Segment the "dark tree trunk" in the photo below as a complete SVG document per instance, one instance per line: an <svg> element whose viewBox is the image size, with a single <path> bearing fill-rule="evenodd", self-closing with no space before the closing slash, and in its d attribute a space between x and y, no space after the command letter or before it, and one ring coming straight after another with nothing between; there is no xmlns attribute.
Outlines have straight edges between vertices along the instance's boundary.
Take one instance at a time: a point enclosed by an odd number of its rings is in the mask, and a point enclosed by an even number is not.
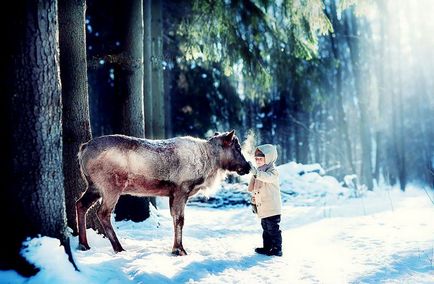
<svg viewBox="0 0 434 284"><path fill-rule="evenodd" d="M125 37L122 42L122 52L120 58L120 63L117 68L118 74L116 83L118 93L116 94L121 110L120 119L117 132L127 135L138 137L145 137L143 92L144 80L143 64L144 42L143 9L143 0L134 0L127 3L119 3L119 9L120 13L119 22L120 31ZM117 221L122 220L143 221L149 217L149 199L144 197L122 196L116 206L115 213L115 218Z"/></svg>
<svg viewBox="0 0 434 284"><path fill-rule="evenodd" d="M144 0L143 3L144 34L144 108L145 130L145 137L149 139L154 139L153 128L153 80L153 70L152 66L153 62L152 47L152 0ZM149 201L156 207L156 197L148 197Z"/></svg>
<svg viewBox="0 0 434 284"><path fill-rule="evenodd" d="M144 76L143 69L143 5L142 0L134 0L127 3L122 3L120 9L120 14L119 23L122 33L125 37L121 43L123 47L120 57L120 63L117 69L117 85L118 91L117 95L119 99L121 111L121 119L119 127L121 133L137 137L144 137L144 127L143 80Z"/></svg>
<svg viewBox="0 0 434 284"><path fill-rule="evenodd" d="M290 158L290 154L289 154L291 150L289 141L291 135L290 122L291 124L289 109L288 97L289 91L285 90L280 93L280 113L282 118L279 126L280 132L278 130L280 138L282 147L282 162L285 163L289 162Z"/></svg>
<svg viewBox="0 0 434 284"><path fill-rule="evenodd" d="M74 234L77 234L77 229L75 207L75 202L86 189L86 184L81 176L77 156L79 145L91 139L91 132L90 127L87 76L86 43L85 36L85 0L73 1L59 0L59 9L60 62L62 85L63 121L63 151L64 181L66 205L67 224L72 229ZM101 225L97 219L96 212L98 205L88 212L87 222L88 226L103 233Z"/></svg>
<svg viewBox="0 0 434 284"><path fill-rule="evenodd" d="M163 60L163 34L162 11L162 0L152 1L152 29L151 33L152 37L152 114L152 131L154 139L161 139L165 138L165 114L164 105Z"/></svg>
<svg viewBox="0 0 434 284"><path fill-rule="evenodd" d="M248 114L247 112L248 117L247 120L248 124L248 128L254 130L252 129L256 129L256 116L257 112L256 105L257 107L256 100L253 98L252 98L248 100ZM254 134L257 135L257 133Z"/></svg>
<svg viewBox="0 0 434 284"><path fill-rule="evenodd" d="M344 110L342 86L343 78L344 58L342 58L339 46L340 41L344 41L342 38L342 25L337 17L337 8L335 2L331 1L331 10L328 15L332 22L335 32L335 36L330 37L332 50L334 58L339 65L336 68L336 106L338 123L339 139L339 145L342 145L342 154L340 157L343 168L341 171L343 175L351 174L355 174L356 172L353 162L351 142L348 129L348 125L346 115Z"/></svg>
<svg viewBox="0 0 434 284"><path fill-rule="evenodd" d="M320 140L320 134L319 134L321 127L322 122L321 121L321 115L317 113L319 113L321 112L319 107L318 106L317 111L313 112L317 114L314 117L315 122L315 126L314 130L316 134L313 138L314 148L314 157L313 162L320 163L321 163L321 149L320 145L322 144Z"/></svg>
<svg viewBox="0 0 434 284"><path fill-rule="evenodd" d="M296 117L296 123L295 127L296 129L295 133L296 159L298 163L304 164L308 163L308 154L309 146L308 142L309 138L308 128L309 122L309 114L303 111L299 111L295 113Z"/></svg>
<svg viewBox="0 0 434 284"><path fill-rule="evenodd" d="M19 256L22 241L29 237L34 237L39 234L59 239L71 257L68 237L66 231L65 197L63 185L62 162L62 114L61 87L59 75L59 52L57 10L57 0L40 0L42 1L11 2L3 19L11 28L6 33L6 60L3 61L5 74L2 85L5 89L2 95L6 113L2 113L7 122L3 138L7 140L4 152L7 156L6 174L7 180L4 189L2 216L13 216L14 225L7 228L8 232L3 237L4 245L0 265L0 269L15 269L26 276L37 272Z"/></svg>
<svg viewBox="0 0 434 284"><path fill-rule="evenodd" d="M152 106L153 106L152 99L152 38L151 34L152 28L151 29L152 9L151 0L144 0L143 4L144 32L144 96L145 130L145 137L149 139L153 139L153 132L152 123L153 119Z"/></svg>
<svg viewBox="0 0 434 284"><path fill-rule="evenodd" d="M308 116L304 109L302 101L307 99L303 97L301 84L298 78L295 78L292 88L292 107L292 113L291 115L294 128L294 145L296 161L299 163L307 163L308 143L308 135L307 131L308 125ZM293 72L295 75L295 69Z"/></svg>

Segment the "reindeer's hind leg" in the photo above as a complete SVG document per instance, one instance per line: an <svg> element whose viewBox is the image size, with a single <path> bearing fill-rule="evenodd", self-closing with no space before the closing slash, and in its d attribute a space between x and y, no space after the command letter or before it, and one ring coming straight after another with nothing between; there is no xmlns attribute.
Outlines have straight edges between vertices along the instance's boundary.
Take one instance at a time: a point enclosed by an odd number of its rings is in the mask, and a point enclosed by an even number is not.
<svg viewBox="0 0 434 284"><path fill-rule="evenodd" d="M76 208L77 222L79 237L79 248L82 250L86 250L90 249L87 239L86 232L86 214L90 207L95 204L95 203L101 196L97 188L91 183L89 183L85 192L76 202Z"/></svg>
<svg viewBox="0 0 434 284"><path fill-rule="evenodd" d="M106 235L109 239L115 252L120 252L124 250L119 241L115 233L110 220L111 214L119 198L119 194L115 196L104 196L102 203L99 209L97 214L100 221L105 231ZM111 191L116 193L116 190Z"/></svg>

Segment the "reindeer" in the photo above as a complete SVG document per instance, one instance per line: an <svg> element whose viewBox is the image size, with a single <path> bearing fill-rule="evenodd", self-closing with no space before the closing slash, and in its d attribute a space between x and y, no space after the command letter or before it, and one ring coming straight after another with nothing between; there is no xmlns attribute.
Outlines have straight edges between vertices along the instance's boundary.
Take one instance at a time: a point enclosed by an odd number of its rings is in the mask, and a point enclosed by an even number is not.
<svg viewBox="0 0 434 284"><path fill-rule="evenodd" d="M168 196L171 215L173 219L174 231L174 242L171 254L178 255L187 255L182 243L182 231L184 223L184 210L188 198L200 190L211 186L227 171L237 172L240 176L249 173L251 167L241 152L241 146L233 131L221 134L217 133L207 140L190 137L179 137L163 140L150 140L120 135L106 135L91 140L81 145L78 156L81 172L87 184L87 189L76 203L76 208L79 237L79 248L83 250L90 249L86 235L86 214L89 208L101 199L101 205L97 213L98 218L115 252L124 251L115 233L110 220L111 214L120 196L126 194L140 196Z"/></svg>

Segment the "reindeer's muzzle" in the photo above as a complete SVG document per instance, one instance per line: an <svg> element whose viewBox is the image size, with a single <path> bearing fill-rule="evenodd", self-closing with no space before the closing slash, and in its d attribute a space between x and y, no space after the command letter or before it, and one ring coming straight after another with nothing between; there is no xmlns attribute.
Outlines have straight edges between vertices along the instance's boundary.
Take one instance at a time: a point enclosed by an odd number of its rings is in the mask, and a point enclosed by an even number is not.
<svg viewBox="0 0 434 284"><path fill-rule="evenodd" d="M237 174L242 175L248 174L250 172L250 168L251 168L249 164L246 162L245 164L238 169L237 168L237 172L236 170Z"/></svg>

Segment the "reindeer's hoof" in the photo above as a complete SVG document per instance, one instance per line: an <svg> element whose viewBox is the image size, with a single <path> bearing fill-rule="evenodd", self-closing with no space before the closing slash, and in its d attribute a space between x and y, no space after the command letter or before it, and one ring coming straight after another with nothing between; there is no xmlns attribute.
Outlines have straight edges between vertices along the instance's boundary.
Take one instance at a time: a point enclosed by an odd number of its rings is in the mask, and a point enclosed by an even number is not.
<svg viewBox="0 0 434 284"><path fill-rule="evenodd" d="M183 256L187 255L187 252L182 248L177 248L172 250L172 255L177 256Z"/></svg>
<svg viewBox="0 0 434 284"><path fill-rule="evenodd" d="M123 247L118 248L114 249L115 253L116 253L120 252L125 251Z"/></svg>
<svg viewBox="0 0 434 284"><path fill-rule="evenodd" d="M81 244L81 242L78 246L78 249L82 251L86 251L90 249L89 245L85 244Z"/></svg>
<svg viewBox="0 0 434 284"><path fill-rule="evenodd" d="M116 254L117 253L121 252L126 250L120 245L119 245L115 247L113 247L113 248Z"/></svg>

